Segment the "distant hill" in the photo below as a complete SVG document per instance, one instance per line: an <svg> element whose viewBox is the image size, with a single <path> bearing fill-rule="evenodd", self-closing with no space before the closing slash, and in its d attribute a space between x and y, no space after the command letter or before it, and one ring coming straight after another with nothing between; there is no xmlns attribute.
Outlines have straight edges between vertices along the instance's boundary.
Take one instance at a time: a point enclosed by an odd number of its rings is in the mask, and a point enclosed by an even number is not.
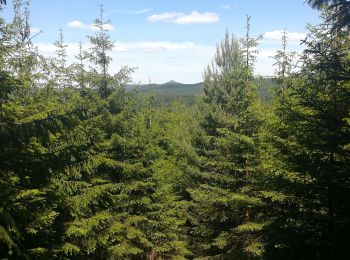
<svg viewBox="0 0 350 260"><path fill-rule="evenodd" d="M169 104L176 100L189 104L193 104L196 98L201 92L204 87L204 83L202 82L197 83L193 84L186 84L180 83L172 80L163 84L152 84L130 85L129 88L132 89L137 89L141 95L147 95L151 94L157 97L159 103ZM269 100L274 95L272 90L275 83L272 78L268 77L263 77L259 83L260 87L259 91L261 96L264 100Z"/></svg>
<svg viewBox="0 0 350 260"><path fill-rule="evenodd" d="M172 96L197 96L203 88L204 86L203 82L192 84L185 84L177 82L172 80L163 84L150 84L134 85L133 88L137 88L140 92L147 93L151 93L155 95Z"/></svg>
<svg viewBox="0 0 350 260"><path fill-rule="evenodd" d="M164 105L168 105L176 101L190 105L194 104L195 99L200 93L204 86L203 82L192 84L185 84L177 82L172 80L163 84L150 84L132 85L128 87L131 89L137 89L141 95L152 95L156 97L155 102L155 106Z"/></svg>

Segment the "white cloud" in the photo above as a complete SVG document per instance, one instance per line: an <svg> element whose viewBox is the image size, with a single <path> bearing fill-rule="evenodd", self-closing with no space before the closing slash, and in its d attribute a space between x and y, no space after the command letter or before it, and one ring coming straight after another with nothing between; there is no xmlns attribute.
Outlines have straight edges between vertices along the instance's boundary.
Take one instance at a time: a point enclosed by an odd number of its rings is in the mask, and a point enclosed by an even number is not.
<svg viewBox="0 0 350 260"><path fill-rule="evenodd" d="M37 34L42 32L42 30L38 28L34 27L31 27L30 29L30 33L33 34Z"/></svg>
<svg viewBox="0 0 350 260"><path fill-rule="evenodd" d="M110 14L129 14L136 15L148 13L152 11L152 9L146 8L148 9L132 10L114 10L107 12Z"/></svg>
<svg viewBox="0 0 350 260"><path fill-rule="evenodd" d="M219 8L226 10L231 10L231 6L229 5L223 4L219 6L221 7Z"/></svg>
<svg viewBox="0 0 350 260"><path fill-rule="evenodd" d="M72 21L67 24L68 27L77 29L81 29L93 31L97 31L100 29L94 24L84 24L83 22L76 20ZM108 24L104 24L103 28L108 31L113 31L114 29L114 27L112 25Z"/></svg>
<svg viewBox="0 0 350 260"><path fill-rule="evenodd" d="M132 50L141 50L145 52L152 52L169 51L188 50L193 49L198 47L198 46L191 42L179 42L159 41L144 41L146 42L126 43L120 43L122 44L120 45L125 47L125 49Z"/></svg>
<svg viewBox="0 0 350 260"><path fill-rule="evenodd" d="M188 14L175 12L167 13L155 14L151 16L150 16L146 19L151 22L170 22L181 25L195 24L214 23L219 21L219 17L216 13L210 12L198 13L200 12L194 11L193 12Z"/></svg>
<svg viewBox="0 0 350 260"><path fill-rule="evenodd" d="M54 57L56 54L57 47L52 43L36 43L35 45L38 49L39 53L45 56L50 57ZM79 51L79 44L75 43L65 43L67 46L66 51L68 58L73 58ZM84 44L83 46L84 48L88 48L89 47L88 44Z"/></svg>
<svg viewBox="0 0 350 260"><path fill-rule="evenodd" d="M257 55L257 57L264 58L271 58L276 55L278 49L274 49L270 50L260 50Z"/></svg>
<svg viewBox="0 0 350 260"><path fill-rule="evenodd" d="M178 17L175 21L175 23L180 24L185 24L204 23L214 23L219 21L219 17L216 13L208 12L201 13L194 11L191 14L185 15Z"/></svg>
<svg viewBox="0 0 350 260"><path fill-rule="evenodd" d="M125 46L126 45L121 44L117 44L113 47L113 51L118 52L126 52L130 50Z"/></svg>
<svg viewBox="0 0 350 260"><path fill-rule="evenodd" d="M142 10L129 11L130 14L142 14L147 13L152 11L152 9L140 9Z"/></svg>
<svg viewBox="0 0 350 260"><path fill-rule="evenodd" d="M257 61L255 65L255 73L259 75L270 76L271 76L275 75L277 67L275 63L276 63L276 60L272 58L276 55L278 49L263 49L258 53L257 57ZM303 50L301 49L293 49L288 51L292 51L296 54L293 59L292 64L296 64ZM292 67L292 71L297 71L297 68Z"/></svg>
<svg viewBox="0 0 350 260"><path fill-rule="evenodd" d="M76 21L72 21L67 24L67 26L71 28L85 29L88 27L85 25L80 21L74 20Z"/></svg>
<svg viewBox="0 0 350 260"><path fill-rule="evenodd" d="M272 41L281 41L283 30L276 30L274 31L266 32L264 35L264 39ZM298 42L306 38L306 34L305 33L293 32L287 32L287 38L289 42Z"/></svg>
<svg viewBox="0 0 350 260"><path fill-rule="evenodd" d="M103 27L104 30L110 31L114 31L116 29L110 24L104 24ZM91 25L91 30L97 31L100 29L95 25Z"/></svg>
<svg viewBox="0 0 350 260"><path fill-rule="evenodd" d="M46 56L51 57L55 55L55 48L57 48L53 45L55 44L46 44L42 43L38 43L33 45L36 47L37 47L40 54Z"/></svg>
<svg viewBox="0 0 350 260"><path fill-rule="evenodd" d="M151 16L147 17L147 20L151 22L159 22L163 21L170 22L174 22L175 19L179 17L184 15L183 13L171 12L173 13L169 13L155 14Z"/></svg>
<svg viewBox="0 0 350 260"><path fill-rule="evenodd" d="M203 47L192 42L181 42L159 41L144 41L140 42L117 42L113 48L111 52L128 52L139 51L146 53L153 52L160 52L179 51L188 50L186 51L192 50L199 49ZM38 47L40 53L44 55L50 56L54 56L57 48L54 44L49 43L49 44L39 43L35 45ZM79 50L79 45L76 43L66 43L67 47L67 56L73 56L77 54ZM91 48L91 45L88 41L82 44L83 49L87 49Z"/></svg>

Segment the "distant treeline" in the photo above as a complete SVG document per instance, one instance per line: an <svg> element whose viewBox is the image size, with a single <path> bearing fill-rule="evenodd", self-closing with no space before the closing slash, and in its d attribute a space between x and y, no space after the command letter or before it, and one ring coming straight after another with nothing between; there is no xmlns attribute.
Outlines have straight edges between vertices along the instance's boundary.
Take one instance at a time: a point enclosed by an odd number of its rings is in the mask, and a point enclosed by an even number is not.
<svg viewBox="0 0 350 260"><path fill-rule="evenodd" d="M129 89L138 91L142 96L150 96L148 95L154 96L155 104L160 105L169 105L174 102L180 102L189 105L194 105L196 99L203 91L205 85L204 82L193 84L187 84L179 83L174 81L170 81L163 84L150 84L132 85L128 85L127 88ZM271 101L273 97L276 90L280 84L276 81L274 77L258 77L256 79L258 86L259 94L263 101Z"/></svg>

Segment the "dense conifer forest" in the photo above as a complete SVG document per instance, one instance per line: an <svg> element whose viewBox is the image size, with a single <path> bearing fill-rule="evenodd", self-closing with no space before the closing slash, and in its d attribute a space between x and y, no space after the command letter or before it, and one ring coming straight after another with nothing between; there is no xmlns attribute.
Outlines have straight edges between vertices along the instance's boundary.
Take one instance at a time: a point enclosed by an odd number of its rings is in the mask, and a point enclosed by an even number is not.
<svg viewBox="0 0 350 260"><path fill-rule="evenodd" d="M311 8L319 9L323 23L308 27L309 34L302 44L305 50L300 57L288 50L288 33L283 34L280 51L274 56L276 67L275 79L269 81L271 94L261 91L261 80L253 72L261 38L251 34L251 20L247 15L246 36L240 39L227 31L203 74L203 86L199 94L188 102L169 96L163 100L151 90L146 93L128 87L134 70L126 66L114 75L109 72L111 59L108 54L114 43L105 27L107 21L102 5L95 23L99 30L88 37L92 48L85 49L81 46L73 64L68 64L64 31L55 43L57 49L55 58L43 57L35 48L30 31L28 0L1 1L1 5L13 6L13 21L0 20L0 259L242 259L350 259L350 2L346 0L307 0Z"/></svg>

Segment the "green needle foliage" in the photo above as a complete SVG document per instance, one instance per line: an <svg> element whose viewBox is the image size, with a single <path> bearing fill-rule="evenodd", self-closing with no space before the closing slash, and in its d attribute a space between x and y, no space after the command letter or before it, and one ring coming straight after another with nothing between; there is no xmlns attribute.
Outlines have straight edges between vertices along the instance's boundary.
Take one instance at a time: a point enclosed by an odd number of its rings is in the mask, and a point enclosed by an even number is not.
<svg viewBox="0 0 350 260"><path fill-rule="evenodd" d="M171 96L162 99L159 95L171 87L156 89L157 96L146 96L128 88L132 68L124 67L116 74L110 74L111 57L107 55L115 45L108 32L111 25L104 18L104 8L100 5L100 17L95 21L96 33L88 38L92 47L87 50L81 42L73 64L69 63L63 32L55 43L57 57L49 59L39 55L33 45L29 21L29 0L13 0L14 16L11 22L0 19L0 259L150 259L350 259L348 246L350 239L350 109L349 2L344 0L306 1L314 8L322 10L323 25L309 28L310 33L303 43L306 49L298 61L299 71L292 70L296 54L287 50L287 30L282 35L282 49L274 57L277 67L277 78L265 80L265 85L275 85L275 95L269 95L269 101L264 103L258 79L253 73L260 36L253 39L248 15L245 37L238 39L226 33L224 40L218 45L213 61L204 72L204 89L193 107L179 103L171 104ZM180 89L187 85L174 83Z"/></svg>
<svg viewBox="0 0 350 260"><path fill-rule="evenodd" d="M133 258L142 259L146 256L183 259L189 253L186 240L180 229L184 224L185 205L180 201L180 196L176 195L174 179L178 175L182 174L175 160L172 164L167 154L172 151L162 147L162 142L168 138L161 128L162 121L153 115L155 121L150 127L148 123L149 112L143 112L130 92L121 89L112 93L107 101L105 112L88 122L82 129L88 126L101 134L96 136L90 149L84 148L84 153L80 148L77 156L86 155L79 158L76 165L69 166L56 180L61 196L67 200L63 204L62 215L65 219L64 242L60 250L65 257L83 258L87 256L100 259L124 259Z"/></svg>
<svg viewBox="0 0 350 260"><path fill-rule="evenodd" d="M317 9L320 10L325 10L330 12L332 14L325 21L331 25L333 31L336 31L340 28L345 28L349 26L350 24L350 2L346 0L307 0L306 2L312 7Z"/></svg>
<svg viewBox="0 0 350 260"><path fill-rule="evenodd" d="M350 140L348 119L350 110L349 67L349 35L347 29L339 29L336 33L326 19L325 25L317 27L311 27L309 36L305 41L306 49L301 59L303 63L301 71L289 78L286 98L279 100L275 109L275 118L269 131L271 135L269 152L271 165L266 159L266 168L269 175L266 181L273 193L265 194L269 204L274 205L271 217L273 221L269 227L269 235L268 258L277 259L343 259L349 258L349 251L346 245L349 241L349 211L350 207L348 198L350 190L349 181L349 155L348 145Z"/></svg>
<svg viewBox="0 0 350 260"><path fill-rule="evenodd" d="M24 88L22 83L5 73L1 74L1 122L0 131L2 165L1 170L1 197L3 198L1 208L1 227L2 232L1 239L4 243L1 246L1 255L33 256L48 255L53 254L51 243L56 239L54 224L59 213L57 212L58 198L53 186L52 179L54 172L63 167L67 162L61 160L62 154L66 153L69 140L65 139L65 132L75 128L79 122L85 118L85 107L76 96L77 93L66 91L59 93L55 89L48 88L32 90L30 96L27 95L27 88Z"/></svg>
<svg viewBox="0 0 350 260"><path fill-rule="evenodd" d="M108 73L109 65L112 60L110 56L108 56L107 52L112 50L114 43L111 39L108 33L109 27L110 26L109 21L104 21L104 8L102 4L100 6L100 17L96 19L94 25L99 31L93 36L88 36L89 39L92 46L86 54L90 61L92 65L93 78L93 87L98 89L101 97L106 98L110 94L109 77Z"/></svg>
<svg viewBox="0 0 350 260"><path fill-rule="evenodd" d="M263 252L263 247L259 238L259 234L264 225L260 218L258 209L263 206L262 202L255 194L255 187L259 170L258 133L260 124L259 105L257 94L257 87L250 67L246 66L246 55L237 39L227 33L225 38L217 48L217 52L212 67L208 67L205 76L205 84L204 93L198 105L200 112L200 123L202 130L195 144L198 152L198 164L201 171L197 178L198 187L191 189L190 193L194 203L191 209L193 215L194 249L198 255L205 257L227 257L243 259L256 256L260 256Z"/></svg>

